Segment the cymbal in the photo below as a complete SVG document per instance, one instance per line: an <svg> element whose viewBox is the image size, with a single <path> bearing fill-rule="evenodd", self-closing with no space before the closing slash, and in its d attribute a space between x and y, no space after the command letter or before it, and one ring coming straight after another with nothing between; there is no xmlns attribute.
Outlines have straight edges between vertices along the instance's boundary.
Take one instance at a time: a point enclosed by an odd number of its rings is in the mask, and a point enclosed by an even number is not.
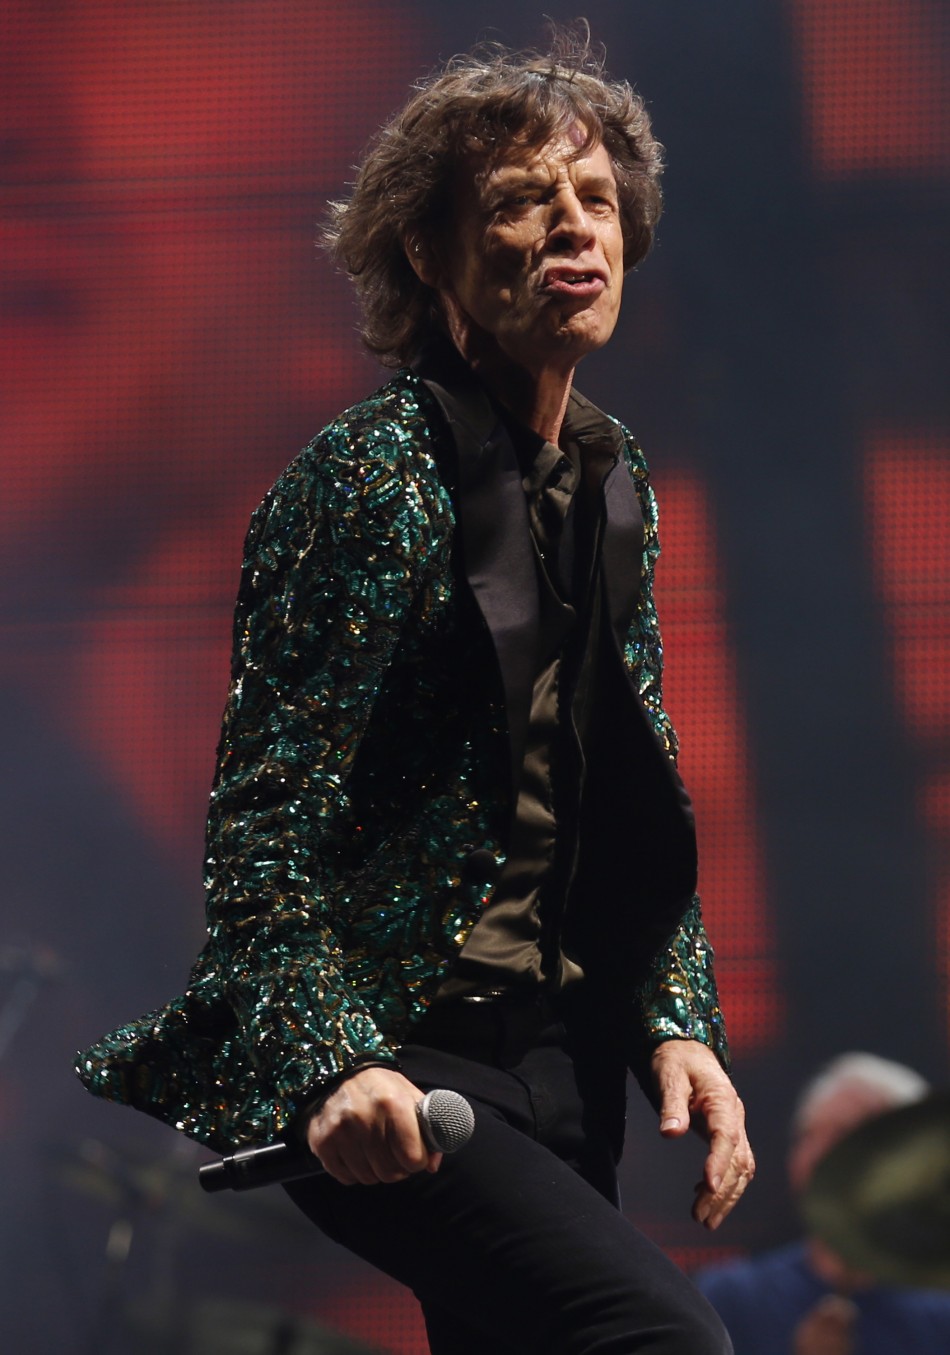
<svg viewBox="0 0 950 1355"><path fill-rule="evenodd" d="M919 1102L884 1113L865 1122L835 1145L817 1166L802 1198L803 1212L808 1229L850 1265L888 1283L950 1289L950 1091L940 1091Z"/></svg>

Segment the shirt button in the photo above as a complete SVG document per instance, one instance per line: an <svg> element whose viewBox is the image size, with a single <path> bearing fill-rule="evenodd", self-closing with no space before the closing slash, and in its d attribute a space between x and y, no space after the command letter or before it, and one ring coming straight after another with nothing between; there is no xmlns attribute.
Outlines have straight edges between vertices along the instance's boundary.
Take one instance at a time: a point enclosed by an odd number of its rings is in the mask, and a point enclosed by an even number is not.
<svg viewBox="0 0 950 1355"><path fill-rule="evenodd" d="M463 869L466 880L473 884L491 885L496 882L499 872L498 864L492 851L487 848L477 848L469 853L465 860Z"/></svg>

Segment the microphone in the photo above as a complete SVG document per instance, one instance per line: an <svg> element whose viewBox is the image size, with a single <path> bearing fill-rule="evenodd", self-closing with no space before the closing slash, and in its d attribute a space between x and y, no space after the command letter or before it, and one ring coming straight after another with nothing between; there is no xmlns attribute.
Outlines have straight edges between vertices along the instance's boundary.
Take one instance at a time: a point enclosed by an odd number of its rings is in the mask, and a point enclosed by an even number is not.
<svg viewBox="0 0 950 1355"><path fill-rule="evenodd" d="M228 1189L243 1191L274 1183L296 1180L325 1170L320 1162L304 1145L276 1142L259 1147L243 1149L199 1168L199 1182L203 1190L212 1193ZM428 1092L416 1107L422 1137L431 1152L454 1153L469 1140L474 1128L474 1114L468 1100L452 1090L437 1089Z"/></svg>

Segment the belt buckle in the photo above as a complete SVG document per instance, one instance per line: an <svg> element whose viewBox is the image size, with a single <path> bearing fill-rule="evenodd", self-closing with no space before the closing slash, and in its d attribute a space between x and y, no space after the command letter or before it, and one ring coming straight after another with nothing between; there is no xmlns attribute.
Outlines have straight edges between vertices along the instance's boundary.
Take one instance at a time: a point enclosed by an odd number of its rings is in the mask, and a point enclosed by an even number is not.
<svg viewBox="0 0 950 1355"><path fill-rule="evenodd" d="M471 1004L480 1004L487 1005L496 1004L508 995L507 989L489 989L480 993L466 994L462 995L462 1001Z"/></svg>

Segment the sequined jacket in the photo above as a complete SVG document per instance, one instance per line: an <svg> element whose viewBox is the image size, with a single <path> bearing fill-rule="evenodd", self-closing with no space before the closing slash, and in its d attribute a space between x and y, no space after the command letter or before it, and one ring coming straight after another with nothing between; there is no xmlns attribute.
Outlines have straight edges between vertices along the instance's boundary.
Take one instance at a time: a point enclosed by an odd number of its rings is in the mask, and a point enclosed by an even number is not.
<svg viewBox="0 0 950 1355"><path fill-rule="evenodd" d="M427 1005L491 895L501 862L530 705L537 593L521 479L511 441L487 396L463 364L443 358L404 372L330 424L281 476L251 520L235 617L232 675L211 802L207 843L208 937L183 996L115 1031L78 1057L77 1072L91 1092L151 1113L216 1149L269 1140L284 1132L319 1088L366 1060L387 1061ZM626 458L608 476L602 557L611 662L600 702L610 715L598 775L589 775L586 868L599 901L577 939L589 985L606 995L604 1018L634 1064L652 1044L672 1036L701 1039L727 1058L710 952L695 895L695 843L689 805L675 772L676 739L661 700L662 651L651 587L658 549L656 506L641 451L625 432Z"/></svg>

